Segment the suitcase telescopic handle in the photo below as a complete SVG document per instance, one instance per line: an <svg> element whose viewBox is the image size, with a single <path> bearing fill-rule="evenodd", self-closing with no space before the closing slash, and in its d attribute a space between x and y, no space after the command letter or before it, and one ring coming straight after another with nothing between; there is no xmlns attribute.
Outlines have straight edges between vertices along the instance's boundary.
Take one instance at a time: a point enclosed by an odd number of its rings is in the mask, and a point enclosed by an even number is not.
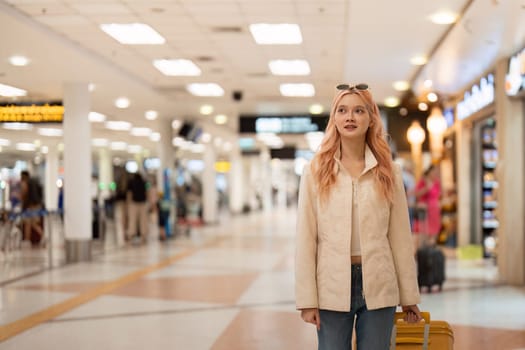
<svg viewBox="0 0 525 350"><path fill-rule="evenodd" d="M400 320L403 320L407 313L405 312L396 312L394 318L394 323L397 323L399 319ZM420 312L420 313L422 317L425 321L425 323L429 324L430 322L430 313L428 312Z"/></svg>

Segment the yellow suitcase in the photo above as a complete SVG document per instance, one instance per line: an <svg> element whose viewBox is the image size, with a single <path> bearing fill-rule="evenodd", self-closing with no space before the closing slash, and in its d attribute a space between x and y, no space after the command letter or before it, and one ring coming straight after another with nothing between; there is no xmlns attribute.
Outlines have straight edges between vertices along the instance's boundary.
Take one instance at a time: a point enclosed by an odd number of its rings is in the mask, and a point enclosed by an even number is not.
<svg viewBox="0 0 525 350"><path fill-rule="evenodd" d="M396 312L392 334L390 350L446 350L453 349L454 339L453 332L449 324L444 321L430 321L430 312L421 312L424 322L417 324L410 324L404 321L403 322L404 312Z"/></svg>

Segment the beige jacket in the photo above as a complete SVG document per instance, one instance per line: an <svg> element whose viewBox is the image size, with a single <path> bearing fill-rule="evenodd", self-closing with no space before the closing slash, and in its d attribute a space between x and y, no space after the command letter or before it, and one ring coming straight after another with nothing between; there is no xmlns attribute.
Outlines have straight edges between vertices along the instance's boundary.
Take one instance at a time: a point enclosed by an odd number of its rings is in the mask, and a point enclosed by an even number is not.
<svg viewBox="0 0 525 350"><path fill-rule="evenodd" d="M349 311L351 298L351 265L350 261L352 216L352 179L339 162L339 155L336 155L337 182L332 189L328 200L321 205L310 166L306 166L301 180L298 205L296 248L296 309L313 308L338 311ZM420 300L406 198L400 168L395 165L395 186L392 204L384 199L378 191L372 170L377 164L377 160L367 145L365 153L365 169L357 181L355 192L357 196L363 277L363 290L368 310L391 306L419 304Z"/></svg>

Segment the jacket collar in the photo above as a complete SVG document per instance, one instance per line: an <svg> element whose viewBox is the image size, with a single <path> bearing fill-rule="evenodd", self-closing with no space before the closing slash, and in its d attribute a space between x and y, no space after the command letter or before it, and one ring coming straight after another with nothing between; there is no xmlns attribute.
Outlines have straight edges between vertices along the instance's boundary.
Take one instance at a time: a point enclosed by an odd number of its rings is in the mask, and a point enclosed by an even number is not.
<svg viewBox="0 0 525 350"><path fill-rule="evenodd" d="M373 168L378 164L377 160L367 143L365 143L365 166L363 170L362 174L364 174ZM334 168L334 170L337 174L342 167L341 160L341 147L338 147L335 154L334 153L334 158L336 162Z"/></svg>

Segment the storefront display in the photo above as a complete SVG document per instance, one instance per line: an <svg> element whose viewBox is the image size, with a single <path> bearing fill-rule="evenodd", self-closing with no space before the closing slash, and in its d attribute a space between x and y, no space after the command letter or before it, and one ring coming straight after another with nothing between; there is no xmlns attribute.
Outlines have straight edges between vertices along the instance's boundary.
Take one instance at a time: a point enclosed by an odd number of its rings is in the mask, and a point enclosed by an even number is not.
<svg viewBox="0 0 525 350"><path fill-rule="evenodd" d="M481 137L481 158L480 162L481 168L481 200L482 204L481 213L481 221L483 249L485 257L495 257L496 253L495 251L497 239L496 231L499 225L496 213L496 209L498 204L497 195L498 184L495 173L498 160L498 153L496 141L496 126L493 118L489 118L482 121L480 129Z"/></svg>

